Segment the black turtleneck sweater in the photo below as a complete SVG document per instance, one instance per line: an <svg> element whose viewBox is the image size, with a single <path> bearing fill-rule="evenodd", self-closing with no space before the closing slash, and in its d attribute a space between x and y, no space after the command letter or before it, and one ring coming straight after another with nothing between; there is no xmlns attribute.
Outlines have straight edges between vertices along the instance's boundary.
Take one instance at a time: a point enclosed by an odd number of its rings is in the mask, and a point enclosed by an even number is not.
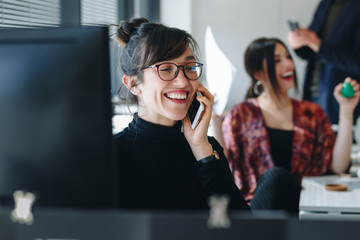
<svg viewBox="0 0 360 240"><path fill-rule="evenodd" d="M213 138L209 136L209 141L213 147L220 154L220 160L211 161L204 164L198 164L185 137L181 131L182 122L180 121L172 127L167 127L150 123L140 118L135 115L133 120L128 127L114 137L118 163L119 172L120 208L130 209L165 210L195 210L208 209L207 200L212 195L221 195L228 194L231 198L230 209L249 209L241 193L234 183L232 175L222 149L218 142Z"/></svg>

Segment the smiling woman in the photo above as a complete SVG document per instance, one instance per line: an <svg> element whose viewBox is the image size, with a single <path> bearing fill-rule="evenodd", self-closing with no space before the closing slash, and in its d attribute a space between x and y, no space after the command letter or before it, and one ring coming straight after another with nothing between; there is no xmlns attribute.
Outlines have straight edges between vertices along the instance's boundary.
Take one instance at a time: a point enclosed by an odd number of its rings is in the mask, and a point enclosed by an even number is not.
<svg viewBox="0 0 360 240"><path fill-rule="evenodd" d="M132 122L121 132L116 134L114 138L119 168L120 199L119 204L120 208L133 209L171 209L176 210L207 209L207 198L213 195L226 195L230 197L230 209L250 209L233 181L229 167L220 145L215 139L207 136L213 101L213 97L209 92L199 81L202 71L202 66L198 58L198 48L194 39L185 31L150 22L142 17L128 22L122 22L118 28L117 35L122 50L121 65L124 74L122 82L127 91L123 97L127 99L132 98L138 103L138 111L133 116ZM187 113L197 90L202 93L196 98L205 108L203 116L195 129L192 128Z"/></svg>
<svg viewBox="0 0 360 240"><path fill-rule="evenodd" d="M316 176L331 172L336 174L344 172L348 167L350 161L352 118L353 111L360 98L359 85L355 80L348 78L344 81L354 87L356 94L351 98L346 98L340 94L342 84L338 85L333 92L340 106L341 119L337 138L332 131L331 125L323 109L315 103L291 99L287 94L290 89L297 86L295 67L291 56L284 43L278 39L272 38L260 38L253 40L247 48L244 56L245 68L252 81L252 85L249 89L247 99L233 107L229 114L224 117L224 121L218 125L221 130L215 133L224 133L217 139L224 139L222 144L226 149L229 162L237 185L250 203L251 209L284 209L297 214L300 190L300 181L305 176Z"/></svg>

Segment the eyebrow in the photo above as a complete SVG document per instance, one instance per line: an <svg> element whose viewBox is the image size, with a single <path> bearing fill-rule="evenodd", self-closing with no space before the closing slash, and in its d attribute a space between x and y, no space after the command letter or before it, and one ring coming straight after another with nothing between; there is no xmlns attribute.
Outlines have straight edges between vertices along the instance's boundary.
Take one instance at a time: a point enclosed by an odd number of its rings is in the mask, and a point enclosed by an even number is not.
<svg viewBox="0 0 360 240"><path fill-rule="evenodd" d="M195 60L195 57L191 55L192 56L188 56L184 59L187 60Z"/></svg>
<svg viewBox="0 0 360 240"><path fill-rule="evenodd" d="M274 54L274 57L279 57L283 54ZM290 55L290 53L288 52L286 52L286 55Z"/></svg>

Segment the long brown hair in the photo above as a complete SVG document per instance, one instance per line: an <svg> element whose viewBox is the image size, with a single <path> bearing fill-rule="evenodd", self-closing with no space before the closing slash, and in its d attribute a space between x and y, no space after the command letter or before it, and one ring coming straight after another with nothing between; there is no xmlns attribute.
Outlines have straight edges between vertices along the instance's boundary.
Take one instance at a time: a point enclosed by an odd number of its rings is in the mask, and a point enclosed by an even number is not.
<svg viewBox="0 0 360 240"><path fill-rule="evenodd" d="M270 83L275 93L279 93L279 87L278 83L276 79L275 67L274 58L275 45L278 43L284 46L287 51L289 52L285 44L280 40L276 38L259 38L250 43L250 44L247 48L244 55L244 60L245 68L247 73L251 78L251 83L249 88L246 94L245 99L249 98L258 97L261 93L258 94L254 92L254 86L258 80L254 78L255 72L263 70L263 62L265 58L267 67L267 71ZM296 76L296 72L294 69L294 83L296 91L298 91L298 85Z"/></svg>

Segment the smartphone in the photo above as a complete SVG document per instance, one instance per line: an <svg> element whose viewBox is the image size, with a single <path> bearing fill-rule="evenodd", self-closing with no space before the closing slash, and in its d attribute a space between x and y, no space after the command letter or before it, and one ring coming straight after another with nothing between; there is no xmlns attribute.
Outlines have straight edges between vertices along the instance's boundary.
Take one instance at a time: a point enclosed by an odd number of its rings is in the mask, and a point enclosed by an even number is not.
<svg viewBox="0 0 360 240"><path fill-rule="evenodd" d="M288 20L288 24L291 30L292 31L293 31L299 28L299 23L296 21Z"/></svg>
<svg viewBox="0 0 360 240"><path fill-rule="evenodd" d="M204 105L196 99L197 95L202 96L202 95L200 92L196 91L196 93L194 96L194 98L189 108L188 113L189 118L191 123L191 127L194 129L198 124L201 118L204 111Z"/></svg>

